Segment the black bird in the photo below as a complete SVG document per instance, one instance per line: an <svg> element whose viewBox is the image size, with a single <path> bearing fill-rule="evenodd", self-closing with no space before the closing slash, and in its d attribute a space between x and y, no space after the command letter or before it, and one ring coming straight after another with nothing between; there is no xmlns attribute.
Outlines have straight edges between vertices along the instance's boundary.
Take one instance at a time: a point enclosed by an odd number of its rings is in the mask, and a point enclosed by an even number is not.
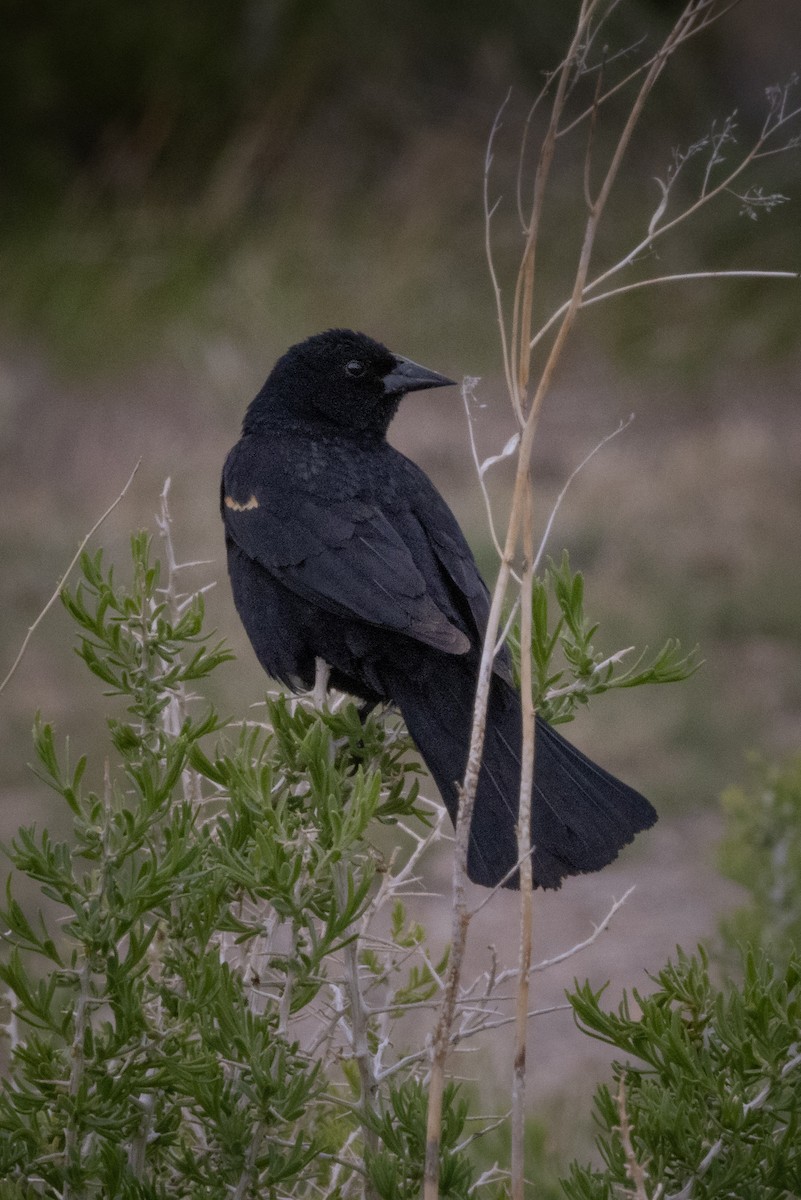
<svg viewBox="0 0 801 1200"><path fill-rule="evenodd" d="M223 474L221 501L234 602L259 660L268 674L296 691L313 687L317 657L330 666L330 684L372 705L392 701L400 712L455 821L458 804L457 784L465 770L481 645L489 610L488 592L457 521L427 476L385 440L388 427L405 393L453 384L452 380L393 353L366 335L338 328L309 338L283 354L245 414L241 438L228 455ZM601 870L641 830L653 825L657 813L643 797L592 762L537 717L532 821L534 881L537 886L556 888L566 876ZM483 760L469 843L468 874L479 885L518 887L516 828L522 734L520 704L505 649L495 661Z"/></svg>

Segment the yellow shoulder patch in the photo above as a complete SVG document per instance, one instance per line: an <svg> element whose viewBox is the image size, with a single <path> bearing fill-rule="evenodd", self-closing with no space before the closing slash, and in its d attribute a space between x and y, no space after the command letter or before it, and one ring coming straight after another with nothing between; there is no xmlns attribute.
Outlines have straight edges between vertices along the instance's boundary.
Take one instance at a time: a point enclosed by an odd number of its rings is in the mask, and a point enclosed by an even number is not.
<svg viewBox="0 0 801 1200"><path fill-rule="evenodd" d="M259 502L253 493L245 503L239 503L230 496L225 496L224 502L227 507L237 512L241 512L253 510L259 508Z"/></svg>

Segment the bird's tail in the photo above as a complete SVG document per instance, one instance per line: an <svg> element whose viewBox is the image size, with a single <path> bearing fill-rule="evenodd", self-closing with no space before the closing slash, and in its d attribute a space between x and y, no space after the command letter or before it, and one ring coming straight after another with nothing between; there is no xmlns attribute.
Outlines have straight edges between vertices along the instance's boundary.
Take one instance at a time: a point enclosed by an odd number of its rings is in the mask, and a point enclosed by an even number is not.
<svg viewBox="0 0 801 1200"><path fill-rule="evenodd" d="M532 800L532 856L535 887L558 888L566 876L598 871L615 859L620 849L658 818L649 801L588 759L541 718L536 717L535 778ZM497 675L493 680L478 791L472 821L467 866L470 879L483 886L519 887L516 827L518 811L522 734L520 703L517 693ZM472 719L472 691L456 661L437 676L436 687L395 690L395 697L409 730L439 789L455 824L458 806L457 784L464 776Z"/></svg>

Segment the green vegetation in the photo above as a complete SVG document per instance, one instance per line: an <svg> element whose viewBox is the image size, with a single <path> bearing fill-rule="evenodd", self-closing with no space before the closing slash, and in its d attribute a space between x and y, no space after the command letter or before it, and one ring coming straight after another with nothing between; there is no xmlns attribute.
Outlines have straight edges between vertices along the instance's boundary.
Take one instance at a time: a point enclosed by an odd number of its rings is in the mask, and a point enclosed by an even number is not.
<svg viewBox="0 0 801 1200"><path fill-rule="evenodd" d="M8 850L15 872L40 886L45 912L32 919L9 888L3 913L6 1061L0 1109L0 1196L281 1197L369 1195L383 1200L415 1200L422 1180L426 1111L424 1030L437 1002L449 951L436 951L408 905L420 857L441 833L443 813L420 797L408 738L384 718L362 721L350 703L315 713L300 701L275 696L250 720L225 725L194 691L231 655L205 632L202 594L181 592L180 569L153 561L149 537L134 536L132 583L122 584L98 551L81 559L81 584L62 599L79 632L78 655L106 689L111 755L97 778L86 758L59 750L51 725L39 719L35 729L36 771L72 813L72 837L61 842L46 829L21 828ZM597 1099L603 1169L573 1166L562 1188L574 1200L619 1196L634 1183L649 1200L691 1185L698 1197L752 1196L789 1197L799 1183L795 1128L799 1106L797 1031L801 1002L801 965L789 950L775 969L756 953L747 958L743 984L713 985L706 957L680 954L657 976L652 994L634 993L614 1015L601 1009L601 993L584 984L569 997L580 1028L629 1057ZM769 940L777 914L798 903L800 874L790 852L778 901L775 844L793 827L800 788L793 772L773 778L754 842L747 805L736 803L729 857L750 878L758 906L748 928ZM504 1196L505 1176L491 1155L505 1152L471 1088L447 1087L442 1142L441 1196ZM561 679L548 664L559 640L573 687L559 702L578 704L598 664L583 606L583 584L564 561L549 576L561 618L549 633L545 592L537 591L536 647L550 687ZM455 1045L498 1023L495 984L469 986ZM530 1162L549 1198L559 1194L553 1161L532 1125ZM683 673L661 655L622 686ZM392 851L382 854L372 840L376 822L393 825Z"/></svg>
<svg viewBox="0 0 801 1200"><path fill-rule="evenodd" d="M560 563L549 561L541 578L535 581L532 609L534 675L533 680L537 710L553 725L572 720L577 706L589 703L590 698L615 689L679 682L689 678L699 667L696 651L682 657L679 641L671 638L652 656L645 649L631 661L634 646L608 653L598 650L592 642L599 628L584 612L584 574L571 570L568 552L564 550ZM510 646L519 671L520 640L516 629L510 637Z"/></svg>
<svg viewBox="0 0 801 1200"><path fill-rule="evenodd" d="M727 789L723 796L723 806L727 822L726 836L721 849L721 866L724 873L745 887L750 894L750 902L725 919L722 931L724 942L729 948L749 944L760 944L769 956L780 965L785 964L801 944L801 761L796 757L782 766L755 765L749 787Z"/></svg>
<svg viewBox="0 0 801 1200"><path fill-rule="evenodd" d="M676 961L659 972L651 995L634 992L614 1014L602 1010L599 994L586 985L570 997L579 1027L629 1057L614 1064L614 1087L601 1086L595 1098L603 1169L573 1167L564 1191L571 1200L607 1200L626 1195L647 1198L684 1195L706 1200L735 1196L743 1200L790 1200L801 1188L801 1145L797 1136L801 1101L801 1056L797 1039L801 1012L801 960L794 954L783 969L776 969L760 955L746 958L743 984L714 985L705 954L690 958L679 950Z"/></svg>
<svg viewBox="0 0 801 1200"><path fill-rule="evenodd" d="M133 538L134 583L126 590L96 555L82 558L83 582L63 600L81 631L79 653L90 670L124 703L124 716L109 716L108 732L117 758L98 787L87 786L88 760L58 753L50 724L36 724L37 772L73 812L73 839L67 844L33 828L22 828L8 851L16 871L39 883L56 919L29 921L10 891L3 916L7 954L0 973L14 1006L6 1015L12 1053L0 1103L0 1178L41 1188L44 1195L279 1196L306 1180L325 1182L358 1125L360 1078L345 1067L337 1084L325 1078L318 1056L299 1042L294 1022L303 1016L316 1023L320 1046L335 1042L339 1023L329 998L321 1005L329 961L351 944L382 864L364 840L368 825L417 813L416 768L405 761L409 741L373 720L363 726L353 705L319 715L281 697L268 703L264 721L244 721L234 742L220 744L210 758L200 744L222 728L211 707L193 717L187 692L230 656L204 634L202 597L180 597L151 556L148 537ZM409 944L401 901L397 902L391 949L375 950L366 967L378 978L387 976L387 955ZM397 982L399 1006L417 1003L430 989L424 974ZM416 1082L400 1074L390 1091L395 1108L414 1101ZM376 1150L369 1169L380 1175L385 1157ZM329 1069L342 1052L330 1046ZM462 1130L457 1118L448 1152Z"/></svg>

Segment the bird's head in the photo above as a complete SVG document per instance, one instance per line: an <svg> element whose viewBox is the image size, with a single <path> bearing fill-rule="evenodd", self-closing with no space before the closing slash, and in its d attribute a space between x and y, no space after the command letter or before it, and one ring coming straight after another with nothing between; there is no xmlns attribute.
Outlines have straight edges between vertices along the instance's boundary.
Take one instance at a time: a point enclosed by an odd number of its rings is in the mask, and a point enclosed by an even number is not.
<svg viewBox="0 0 801 1200"><path fill-rule="evenodd" d="M380 436L384 435L403 395L409 392L450 385L455 381L390 351L382 344L364 334L342 329L332 329L292 346L277 362L261 390L247 410L243 432L255 432L263 420L283 414L317 423L322 421Z"/></svg>

